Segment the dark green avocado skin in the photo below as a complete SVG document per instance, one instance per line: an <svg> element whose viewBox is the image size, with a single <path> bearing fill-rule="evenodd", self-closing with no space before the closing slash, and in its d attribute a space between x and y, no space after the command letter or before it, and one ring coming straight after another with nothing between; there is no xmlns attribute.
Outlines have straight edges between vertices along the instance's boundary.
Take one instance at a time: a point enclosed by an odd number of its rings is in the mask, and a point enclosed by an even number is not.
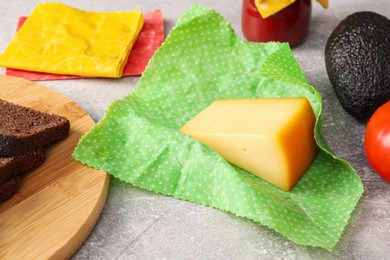
<svg viewBox="0 0 390 260"><path fill-rule="evenodd" d="M378 107L390 99L390 20L383 16L373 12L357 12L347 17L339 23L329 37L325 49L325 60L328 77L341 104L348 113L360 121L369 118Z"/></svg>

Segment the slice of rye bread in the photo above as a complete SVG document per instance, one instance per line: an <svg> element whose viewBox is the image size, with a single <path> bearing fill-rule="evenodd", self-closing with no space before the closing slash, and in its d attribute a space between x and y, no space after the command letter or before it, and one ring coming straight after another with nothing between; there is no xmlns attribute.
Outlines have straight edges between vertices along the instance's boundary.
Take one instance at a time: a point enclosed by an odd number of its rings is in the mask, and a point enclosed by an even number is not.
<svg viewBox="0 0 390 260"><path fill-rule="evenodd" d="M69 134L70 125L69 120L64 117L39 111L35 109L22 106L0 99L0 156L3 157L20 155L32 150L45 146L59 140L66 138Z"/></svg>
<svg viewBox="0 0 390 260"><path fill-rule="evenodd" d="M9 180L22 173L26 171L42 165L45 159L45 154L43 149L37 149L18 156L10 157L0 157L0 185L4 184Z"/></svg>
<svg viewBox="0 0 390 260"><path fill-rule="evenodd" d="M4 183L0 185L0 202L10 199L17 191L19 189L20 179L18 176L15 176Z"/></svg>

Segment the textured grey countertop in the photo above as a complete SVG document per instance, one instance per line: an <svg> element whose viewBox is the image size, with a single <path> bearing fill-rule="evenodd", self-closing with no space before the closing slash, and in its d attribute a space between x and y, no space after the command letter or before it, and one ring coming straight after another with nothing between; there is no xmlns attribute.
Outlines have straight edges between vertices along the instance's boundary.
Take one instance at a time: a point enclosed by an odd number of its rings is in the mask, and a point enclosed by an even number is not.
<svg viewBox="0 0 390 260"><path fill-rule="evenodd" d="M356 11L372 10L390 18L390 5L388 0L352 0L334 1L330 0L330 8L325 10L314 2L310 34L305 43L293 50L293 54L301 66L310 83L320 92L323 98L323 126L326 139L336 154L351 163L361 177L365 187L365 193L334 252L330 253L325 250L297 245L275 232L259 224L218 210L155 194L112 179L108 198L100 219L86 241L76 253L73 259L390 259L390 186L380 179L370 168L365 158L363 147L364 123L359 123L346 113L339 104L327 76L324 61L324 47L328 36L341 19ZM62 0L61 2L86 10L95 11L107 11L130 10L138 6L143 13L157 8L163 11L166 36L180 16L196 3L212 8L224 16L232 25L238 35L242 37L240 26L241 12L241 1L227 0L223 1L189 0L176 1L170 0L157 1L147 0L140 1L118 0L113 1L101 0ZM100 120L109 104L116 99L132 91L138 80L137 76L120 79L83 79L60 81L45 81L39 83L59 91L73 100L86 110L96 122ZM13 36L18 17L30 13L38 0L17 0L11 1L1 0L0 17L0 50L3 51Z"/></svg>

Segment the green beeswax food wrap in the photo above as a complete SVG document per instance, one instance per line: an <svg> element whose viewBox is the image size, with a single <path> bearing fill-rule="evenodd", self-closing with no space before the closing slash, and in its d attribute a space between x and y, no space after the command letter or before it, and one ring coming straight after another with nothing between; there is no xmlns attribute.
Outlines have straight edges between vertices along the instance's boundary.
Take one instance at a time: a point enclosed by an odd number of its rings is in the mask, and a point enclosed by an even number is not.
<svg viewBox="0 0 390 260"><path fill-rule="evenodd" d="M330 250L334 248L363 192L362 182L349 164L336 157L327 146L322 135L321 116L322 102L319 93L309 85L299 66L294 59L288 44L270 43L264 44L247 42L238 38L227 21L213 10L200 6L194 6L181 17L165 42L155 54L133 92L110 105L103 119L88 133L82 138L73 155L78 160L87 165L106 171L119 179L142 188L199 204L210 206L256 221L273 229L299 244L321 247ZM311 103L317 119L315 137L321 149L313 163L304 176L290 192L286 192L228 163L215 152L196 140L178 131L180 127L218 98L283 97L292 97L306 96Z"/></svg>

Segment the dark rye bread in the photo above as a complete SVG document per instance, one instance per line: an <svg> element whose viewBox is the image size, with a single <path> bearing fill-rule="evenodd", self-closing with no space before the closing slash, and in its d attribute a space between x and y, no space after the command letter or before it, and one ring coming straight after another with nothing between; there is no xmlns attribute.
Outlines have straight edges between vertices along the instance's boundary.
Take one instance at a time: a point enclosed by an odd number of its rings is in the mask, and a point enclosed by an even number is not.
<svg viewBox="0 0 390 260"><path fill-rule="evenodd" d="M45 154L43 149L36 149L25 154L13 157L0 157L0 185L4 184L9 180L25 171L29 170L42 165L45 159Z"/></svg>
<svg viewBox="0 0 390 260"><path fill-rule="evenodd" d="M20 179L17 175L16 177L14 177L4 183L0 185L0 202L9 199L15 194L19 187Z"/></svg>
<svg viewBox="0 0 390 260"><path fill-rule="evenodd" d="M70 122L64 117L39 111L32 108L25 107L0 99L0 156L3 157L20 155L38 148L43 147L56 141L66 138L69 134Z"/></svg>

